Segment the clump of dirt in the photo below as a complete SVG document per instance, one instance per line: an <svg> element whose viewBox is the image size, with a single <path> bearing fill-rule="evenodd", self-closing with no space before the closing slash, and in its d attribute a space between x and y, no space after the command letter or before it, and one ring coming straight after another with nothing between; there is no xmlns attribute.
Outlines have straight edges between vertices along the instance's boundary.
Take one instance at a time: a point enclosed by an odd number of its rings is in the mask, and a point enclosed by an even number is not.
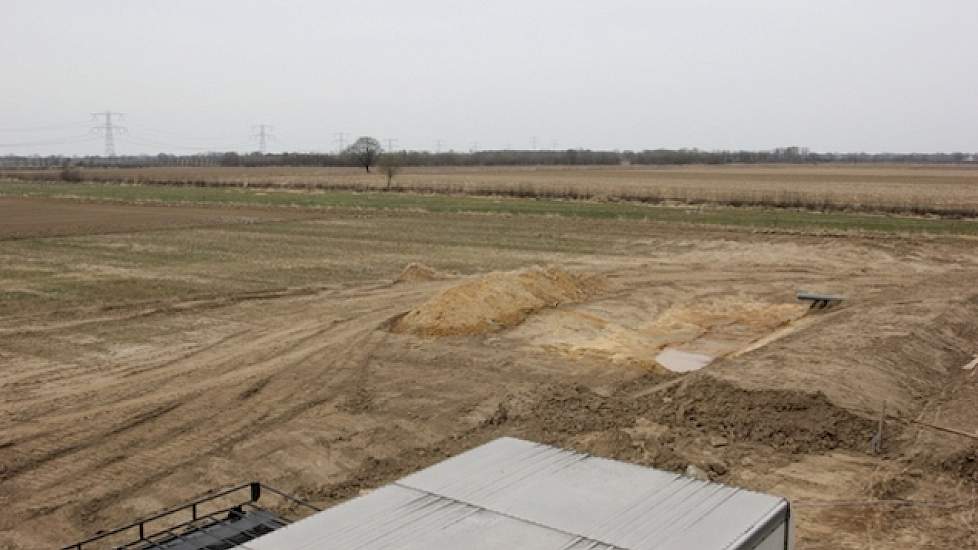
<svg viewBox="0 0 978 550"><path fill-rule="evenodd" d="M917 486L916 478L920 477L919 471L916 475L904 473L885 473L877 479L870 480L866 493L873 498L882 500L903 499L907 497Z"/></svg>
<svg viewBox="0 0 978 550"><path fill-rule="evenodd" d="M640 447L627 431L618 428L610 430L588 433L574 439L573 448L595 456L618 459L629 459L633 462L640 462L642 457Z"/></svg>
<svg viewBox="0 0 978 550"><path fill-rule="evenodd" d="M438 271L431 267L421 263L415 262L411 262L406 266L395 280L394 283L427 282L449 278L449 275Z"/></svg>
<svg viewBox="0 0 978 550"><path fill-rule="evenodd" d="M945 471L978 482L978 446L972 446L956 453L944 459L941 463L941 468Z"/></svg>
<svg viewBox="0 0 978 550"><path fill-rule="evenodd" d="M482 334L518 325L536 311L582 301L599 288L600 284L596 276L573 274L555 267L535 268L509 272L493 272L480 277L467 280L443 291L397 320L392 327L393 332L406 332L426 336L445 336Z"/></svg>

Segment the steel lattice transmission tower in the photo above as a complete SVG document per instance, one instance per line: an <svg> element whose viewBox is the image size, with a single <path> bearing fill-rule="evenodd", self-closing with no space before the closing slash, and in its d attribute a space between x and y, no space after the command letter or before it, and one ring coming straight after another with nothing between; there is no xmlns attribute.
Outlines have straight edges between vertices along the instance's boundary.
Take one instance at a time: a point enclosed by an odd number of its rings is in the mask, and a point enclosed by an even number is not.
<svg viewBox="0 0 978 550"><path fill-rule="evenodd" d="M267 153L267 142L270 140L274 140L274 137L271 133L273 126L266 124L253 125L253 129L256 133L251 137L257 138L259 146L259 152L263 154Z"/></svg>
<svg viewBox="0 0 978 550"><path fill-rule="evenodd" d="M114 138L116 133L126 133L127 129L114 123L113 118L122 119L125 115L122 113L114 112L107 110L103 112L91 113L93 120L98 121L100 124L92 128L93 132L104 136L105 157L116 157Z"/></svg>

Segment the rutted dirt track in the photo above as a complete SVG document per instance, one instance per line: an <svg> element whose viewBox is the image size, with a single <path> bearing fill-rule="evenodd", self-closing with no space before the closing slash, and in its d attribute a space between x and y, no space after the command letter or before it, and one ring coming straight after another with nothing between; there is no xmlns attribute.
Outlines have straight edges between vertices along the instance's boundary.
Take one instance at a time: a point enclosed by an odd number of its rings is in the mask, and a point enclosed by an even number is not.
<svg viewBox="0 0 978 550"><path fill-rule="evenodd" d="M64 313L24 314L3 319L0 367L0 548L53 547L190 498L218 486L256 478L324 505L336 502L497 436L514 435L678 471L692 463L716 480L790 496L796 503L800 548L964 548L977 544L972 501L978 482L974 441L896 422L888 424L883 456L869 453L880 406L898 415L975 433L978 375L960 368L978 351L978 298L973 273L978 261L971 241L920 241L785 237L654 227L642 239L607 221L608 243L603 254L529 252L501 263L549 274L547 264L600 283L564 301L548 290L526 296L532 306L504 323L482 323L479 331L404 331L394 328L408 314L477 282L508 280L506 273L480 279L448 273L328 283L260 296L229 292L221 302L193 302L136 316L143 303L72 313L73 317L97 316L97 322L59 326L50 322ZM797 288L832 290L851 298L840 308L770 321L770 312L792 307ZM697 373L678 375L655 365L653 351L667 345L714 353L716 361ZM399 269L412 259L386 256ZM361 219L362 230L388 220ZM516 254L502 247L486 254ZM459 216L455 224L479 223Z"/></svg>

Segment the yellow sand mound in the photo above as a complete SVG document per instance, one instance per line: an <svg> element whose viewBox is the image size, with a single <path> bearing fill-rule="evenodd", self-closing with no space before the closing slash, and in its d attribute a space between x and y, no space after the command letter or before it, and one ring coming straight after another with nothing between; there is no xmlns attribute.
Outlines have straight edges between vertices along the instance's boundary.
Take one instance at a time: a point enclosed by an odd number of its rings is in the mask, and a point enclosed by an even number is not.
<svg viewBox="0 0 978 550"><path fill-rule="evenodd" d="M426 336L467 335L485 333L520 324L531 314L545 308L582 301L596 288L596 281L593 277L569 273L557 268L549 267L510 272L493 272L477 278L470 279L443 291L408 313L394 324L393 330L397 332L408 332Z"/></svg>
<svg viewBox="0 0 978 550"><path fill-rule="evenodd" d="M771 302L748 295L723 295L682 298L675 304L659 312L655 299L663 289L649 286L624 299L620 296L539 315L510 335L516 340L524 339L536 347L573 358L600 358L617 364L646 365L654 368L661 360L696 359L700 367L704 357L717 358L750 351L768 344L794 331L807 310L804 304ZM659 354L671 349L664 357Z"/></svg>
<svg viewBox="0 0 978 550"><path fill-rule="evenodd" d="M411 282L424 282L438 280L447 278L448 276L424 264L416 262L410 262L395 280L396 283Z"/></svg>
<svg viewBox="0 0 978 550"><path fill-rule="evenodd" d="M712 299L674 306L662 313L655 321L656 329L680 332L688 330L695 332L703 332L721 329L726 326L739 326L761 331L772 330L803 315L807 309L804 305L795 303L768 303L737 296L723 296Z"/></svg>

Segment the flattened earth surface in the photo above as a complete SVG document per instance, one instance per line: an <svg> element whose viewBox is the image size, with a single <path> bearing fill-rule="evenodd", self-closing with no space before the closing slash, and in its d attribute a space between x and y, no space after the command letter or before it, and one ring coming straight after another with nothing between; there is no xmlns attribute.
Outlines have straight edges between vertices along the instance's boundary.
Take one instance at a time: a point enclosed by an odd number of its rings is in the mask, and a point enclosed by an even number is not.
<svg viewBox="0 0 978 550"><path fill-rule="evenodd" d="M291 221L290 247L301 237L325 249L342 244L367 251L348 260L363 266L379 255L389 270L313 284L275 286L275 292L242 291L141 302L119 300L41 311L12 310L0 323L0 548L55 547L181 502L219 486L257 479L322 505L332 504L499 436L512 435L674 471L693 463L718 481L788 496L796 503L799 549L971 547L978 543L972 516L978 477L974 441L892 420L881 456L869 452L880 411L965 431L978 431L973 405L978 397L978 376L962 368L978 351L978 292L974 284L978 257L972 241L767 235L609 221L589 227L603 251L524 250L510 242L479 245L475 255L457 243L443 244L446 225L475 232L485 217L459 215L436 221L417 214L364 216L335 221ZM604 280L601 290L578 300L535 309L513 326L456 336L428 336L390 330L396 320L452 287L489 271L553 267ZM693 374L673 374L655 365L655 354L666 346L709 351L718 359ZM851 297L843 306L814 314L799 310L792 297L799 287L836 292ZM26 265L53 250L41 231L24 247L0 244L8 264ZM376 248L382 231L403 231L412 226L412 240L430 242L406 255ZM93 257L87 275L111 279L124 267L152 277L165 267L118 265L106 257ZM426 258L459 275L393 280L404 265ZM220 248L226 271L232 269L226 233L193 232L194 246ZM64 239L71 246L132 243L132 236L115 233ZM195 277L217 277L189 262L164 269ZM142 247L166 240L151 230L138 237ZM0 291L29 284L10 275ZM219 218L241 212L203 209ZM356 230L335 237L342 223ZM246 269L222 277L245 277Z"/></svg>

